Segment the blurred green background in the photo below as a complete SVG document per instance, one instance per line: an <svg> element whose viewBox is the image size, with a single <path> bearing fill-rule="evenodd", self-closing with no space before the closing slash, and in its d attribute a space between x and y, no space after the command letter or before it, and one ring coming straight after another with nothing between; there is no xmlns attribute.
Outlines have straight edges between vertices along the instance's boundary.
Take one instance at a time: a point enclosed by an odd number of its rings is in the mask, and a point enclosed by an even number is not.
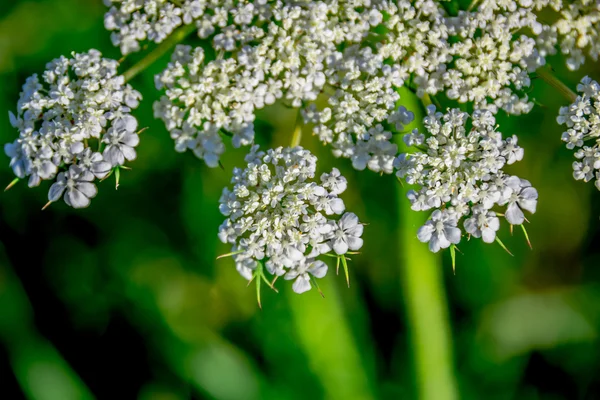
<svg viewBox="0 0 600 400"><path fill-rule="evenodd" d="M593 185L576 182L571 177L572 153L563 147L555 117L564 100L545 83L535 80L531 95L540 103L529 116L498 118L503 134L518 134L526 158L509 170L531 181L541 194L537 212L528 227L534 250L529 250L520 230L511 237L506 225L500 235L515 257L495 245L487 245L478 240L461 243L454 276L448 253L439 258L428 255L416 238L417 221L408 211L396 178L352 170L349 161L334 159L329 151L306 134L301 144L319 155L321 172L337 166L351 182L343 197L348 207L366 222L364 252L351 260L351 287L346 289L343 277L330 273L321 285L325 299L315 290L296 296L288 285L280 285L280 294L264 290L262 311L257 307L255 293L237 273L230 259L214 260L229 249L218 241L216 231L223 218L218 211L218 198L234 166L242 166L244 149L228 149L222 160L225 169L210 169L190 153L178 155L162 123L152 118L152 103L158 95L153 88L153 76L166 64L168 56L131 82L145 97L135 116L146 127L132 171L123 172L118 192L110 180L101 183L90 208L76 211L59 202L42 212L49 184L30 190L22 183L0 196L0 398L59 399L118 398L161 399L361 399L416 398L424 395L420 388L429 386L431 398L453 398L452 382L439 387L435 371L446 368L455 381L457 397L467 399L600 399L600 197ZM0 142L13 141L17 132L9 125L8 110L15 110L20 88L27 76L43 71L45 63L58 56L97 48L107 57L120 58L102 25L105 8L100 0L6 0L0 3ZM418 369L414 360L427 352L430 343L413 339L445 336L444 325L435 325L435 306L408 277L432 267L441 274L431 278L450 320L449 347L437 363L435 342ZM272 146L289 144L296 112L279 106L262 111L256 125L258 141ZM598 64L589 63L579 72L567 73L560 58L549 59L559 75L572 89L585 73L600 79ZM0 182L9 183L13 178L6 156L0 171ZM129 66L140 55L133 55L124 64ZM407 96L408 108L419 106Z"/></svg>

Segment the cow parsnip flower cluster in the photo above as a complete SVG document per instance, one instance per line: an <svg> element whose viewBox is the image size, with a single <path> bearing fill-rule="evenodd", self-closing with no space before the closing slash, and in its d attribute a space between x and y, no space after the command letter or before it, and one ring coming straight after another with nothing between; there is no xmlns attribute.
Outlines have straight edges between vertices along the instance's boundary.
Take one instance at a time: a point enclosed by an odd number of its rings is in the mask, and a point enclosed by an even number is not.
<svg viewBox="0 0 600 400"><path fill-rule="evenodd" d="M576 148L575 157L578 161L573 162L573 175L574 179L586 182L595 179L595 185L600 191L600 84L588 77L584 77L576 89L580 94L572 104L561 108L557 120L558 124L565 125L568 129L562 134L562 140L567 143L566 147L571 150Z"/></svg>
<svg viewBox="0 0 600 400"><path fill-rule="evenodd" d="M504 173L503 166L522 160L524 152L518 145L516 135L503 140L501 133L496 130L496 122L492 112L479 110L470 115L457 109L451 109L445 114L436 111L435 106L429 106L424 122L427 135L415 131L404 136L405 143L416 148L415 153L401 153L395 161L398 177L413 185L417 185L419 189L409 191L407 195L411 203L411 208L416 211L434 210L426 224L419 229L417 237L423 242L428 242L430 250L434 252L460 242L462 235L460 221L464 219L463 226L465 232L488 243L494 242L500 225L498 214L492 210L495 206L506 206L504 217L512 225L521 225L525 220L524 210L532 213L536 211L538 194L528 181Z"/></svg>
<svg viewBox="0 0 600 400"><path fill-rule="evenodd" d="M560 17L551 25L543 27L544 35L538 41L540 47L546 49L549 54L556 54L556 43L560 52L568 56L566 60L567 66L570 70L577 70L585 61L587 56L596 62L600 53L600 2L596 0L586 0L564 1L554 0L553 8L560 13Z"/></svg>
<svg viewBox="0 0 600 400"><path fill-rule="evenodd" d="M347 188L347 182L337 169L321 175L318 183L314 179L316 170L317 158L302 147L269 149L266 153L258 150L258 145L246 156L247 166L243 169L235 168L231 182L233 187L224 189L220 201L220 210L227 218L218 231L221 241L232 244L232 253L238 272L247 279L263 279L263 266L271 276L282 276L288 280L294 280L293 290L299 294L311 289L311 277L322 278L327 274L328 266L316 257L332 252L338 257L345 257L349 250L358 251L363 245L362 235L363 227L355 214L346 212L343 200L338 197Z"/></svg>
<svg viewBox="0 0 600 400"><path fill-rule="evenodd" d="M392 172L391 164L398 148L390 143L391 133L381 131L377 124L387 119L394 110L399 96L395 89L401 87L408 72L396 65L387 65L384 58L363 43L373 28L382 23L383 13L369 3L305 2L291 3L273 2L264 5L250 36L235 37L230 44L224 44L219 33L213 37L213 48L224 56L205 62L203 49L181 46L176 49L170 65L156 80L158 90L166 88L165 96L155 106L156 116L164 120L180 150L191 148L212 167L218 165L218 156L224 151L219 134L233 135L235 145L248 145L253 137L253 123L255 111L280 99L292 107L308 107L303 114L306 122L319 122L315 131L324 142L333 144L335 155L351 158L357 168L364 169L367 165L374 171ZM330 109L318 111L314 103L326 89L333 93L329 98ZM227 31L237 29L235 24L222 30ZM206 151L203 142L207 142L211 148ZM348 46L342 51L338 48L342 45ZM252 15L243 20L253 21Z"/></svg>
<svg viewBox="0 0 600 400"><path fill-rule="evenodd" d="M524 158L516 136L502 137L494 115L500 112L515 115L529 113L536 103L529 96L533 74L551 84L573 104L562 108L557 122L568 127L562 138L570 149L577 147L574 178L600 183L599 85L586 76L578 87L579 97L544 69L547 57L561 51L570 70L576 70L588 59L597 60L600 53L600 0L473 0L467 9L455 10L456 1L436 0L296 0L103 0L109 8L103 20L113 42L125 55L143 50L148 42L162 43L126 71L117 73L118 62L105 59L95 50L52 61L40 79L36 74L27 80L11 122L20 136L4 147L15 175L35 187L43 180L54 180L48 195L50 203L63 197L72 207L86 207L97 192L94 181L108 176L136 157L137 120L130 114L142 98L127 82L175 46L168 66L154 78L160 98L154 105L154 117L163 121L179 152L190 150L210 167L217 167L228 145L250 148L245 169L235 169L231 188L224 189L220 210L228 217L219 230L219 238L230 245L238 271L248 279L268 282L266 274L293 279L295 292L306 292L328 269L321 256L337 257L347 270L346 255L361 248L363 226L354 214L345 212L340 195L348 184L336 168L316 181L316 156L298 146L297 133L310 131L338 157L349 159L355 169L396 175L416 187L408 196L414 211L431 211L431 217L416 235L435 252L448 247L453 251L464 235L502 244L497 235L501 220L523 227L526 212L535 213L538 192L527 180L504 173L504 167ZM298 126L294 128L292 147L261 151L254 145L256 112L275 103L298 109ZM403 138L415 151L399 154L393 135L402 134L415 117L400 97L401 87L412 91L426 103L444 101L466 103L470 114L451 107L444 113L429 106L423 131L414 130ZM185 44L179 43L193 32L198 37Z"/></svg>
<svg viewBox="0 0 600 400"><path fill-rule="evenodd" d="M65 202L75 208L86 207L98 192L93 180L105 178L112 169L136 158L135 148L139 143L136 118L131 115L131 109L138 106L141 94L125 83L123 77L117 74L118 63L113 60L102 58L101 53L91 49L88 53L73 54L71 58L60 57L48 63L40 79L36 73L28 78L23 87L17 106L17 114L10 113L10 122L19 132L19 137L13 142L5 145L5 153L11 158L10 165L18 178L29 177L28 183L30 187L38 186L42 180L57 180L50 188L48 197L50 202L59 200L63 193Z"/></svg>

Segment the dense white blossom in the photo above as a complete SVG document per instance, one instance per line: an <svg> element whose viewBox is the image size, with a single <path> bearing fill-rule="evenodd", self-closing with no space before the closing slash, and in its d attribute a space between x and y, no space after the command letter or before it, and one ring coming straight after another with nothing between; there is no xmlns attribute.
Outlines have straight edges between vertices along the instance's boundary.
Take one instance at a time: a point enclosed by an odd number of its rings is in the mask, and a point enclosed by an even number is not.
<svg viewBox="0 0 600 400"><path fill-rule="evenodd" d="M545 63L536 46L536 40L525 33L535 34L541 32L542 27L533 11L533 1L526 2L483 0L476 11L460 11L458 16L447 18L449 34L455 39L451 45L451 51L454 61L448 67L442 78L448 97L463 103L468 101L474 103L476 107L484 108L494 112L498 109L502 109L508 113L516 115L529 112L534 105L522 91L531 84L529 73Z"/></svg>
<svg viewBox="0 0 600 400"><path fill-rule="evenodd" d="M211 166L218 166L218 158L225 149L220 135L232 135L234 146L251 144L254 134L253 123L255 111L280 100L290 107L301 107L304 122L314 124L314 132L323 142L332 144L335 155L351 158L355 168L391 173L397 146L390 141L392 133L383 126L388 121L398 127L402 118L393 116L397 111L398 89L411 74L426 80L426 76L451 59L444 51L443 9L430 1L419 0L413 5L407 1L396 3L388 1L339 3L335 1L295 2L223 3L220 8L223 14L223 23L211 31L213 48L218 56L206 58L201 48L178 46L167 69L156 77L157 88L166 90L165 96L155 105L155 115L164 120L180 151L192 149ZM327 108L318 108L315 104L321 95L327 97ZM376 28L390 29L397 36L381 35L375 33ZM225 15L234 16L232 25L225 25ZM439 29L438 37L431 33Z"/></svg>
<svg viewBox="0 0 600 400"><path fill-rule="evenodd" d="M255 22L259 23L270 17L272 11L266 4L267 0L251 1L218 0L104 0L105 5L110 7L104 18L104 25L107 30L112 31L111 38L114 45L119 46L123 54L139 51L141 47L141 43L147 40L157 43L161 42L179 26L184 25L195 24L199 38L207 38L212 36L215 48L231 51L238 48L241 43L246 43L262 36L262 30L249 25Z"/></svg>
<svg viewBox="0 0 600 400"><path fill-rule="evenodd" d="M537 40L540 48L547 53L554 54L557 48L567 56L567 67L571 70L576 70L585 62L586 56L597 62L600 52L600 0L583 0L565 1L555 0L553 8L560 13L559 18L551 24L543 26L543 32Z"/></svg>
<svg viewBox="0 0 600 400"><path fill-rule="evenodd" d="M362 236L363 227L355 214L346 212L343 200L338 197L346 188L346 180L335 167L330 173L321 174L320 182L314 180L317 158L302 147L269 149L266 153L258 150L258 146L254 146L246 158L247 166L243 169L234 169L231 188L224 188L220 201L220 210L227 218L219 229L219 237L223 243L230 243L237 270L247 279L252 279L256 270L264 267L269 274L296 280L292 288L299 294L311 288L310 277L321 278L327 273L327 264L316 258L327 253L342 256L349 251L359 250L363 244Z"/></svg>
<svg viewBox="0 0 600 400"><path fill-rule="evenodd" d="M428 242L431 251L436 252L460 241L462 234L459 222L464 218L463 226L468 234L482 238L487 244L495 240L499 224L498 214L492 210L495 206L506 206L505 218L512 225L522 224L525 219L523 210L535 213L538 194L528 181L504 173L503 166L522 160L524 150L518 146L516 135L504 140L498 131L493 113L477 109L472 116L455 108L444 114L436 111L434 106L429 106L424 122L427 135L422 137L417 131L406 135L405 141L418 146L413 153L401 153L395 161L398 177L417 188L408 192L411 208L416 211L434 210L426 224L419 229L417 237L423 242Z"/></svg>
<svg viewBox="0 0 600 400"><path fill-rule="evenodd" d="M162 119L175 142L175 149L180 152L190 149L198 157L206 162L208 166L215 167L219 165L219 157L225 150L222 135L231 135L233 146L249 145L254 140L254 129L253 122L255 109L274 102L275 96L265 83L258 87L261 81L260 76L263 72L253 72L238 63L236 59L217 59L204 64L204 51L200 48L178 45L166 70L155 77L157 90L165 89L165 95L154 104L154 116ZM254 87L255 93L249 92Z"/></svg>
<svg viewBox="0 0 600 400"><path fill-rule="evenodd" d="M225 150L224 136L232 136L233 146L247 145L253 142L255 111L279 100L289 106L301 108L303 119L324 144L331 144L334 156L349 158L355 168L391 173L397 147L391 140L394 131L401 131L411 115L398 107L400 87L407 85L420 96L443 93L461 103L468 102L494 113L501 109L511 114L528 113L534 105L525 92L531 83L529 74L546 62L544 57L550 50L535 41L551 29L539 21L536 12L544 8L562 9L559 0L515 1L482 1L474 11L461 11L455 16L448 15L440 3L432 0L368 1L339 2L335 1L264 1L255 3L226 1L219 4L218 12L214 3L196 0L197 15L186 19L183 23L196 23L202 30L201 36L210 39L217 57L206 57L201 47L178 46L167 69L156 77L156 87L166 93L155 105L155 115L164 120L179 152L190 148L210 166L217 166L220 156ZM148 0L136 2L138 10L144 4L153 10L164 6L163 2ZM552 47L556 43L549 37L543 44ZM120 8L132 9L125 0ZM180 6L185 7L193 2L183 1Z"/></svg>
<svg viewBox="0 0 600 400"><path fill-rule="evenodd" d="M595 178L597 187L600 191L600 84L585 76L577 87L579 94L574 102L568 106L561 107L557 119L558 123L568 128L562 135L562 140L567 143L566 148L571 149L576 149L575 156L577 160L573 164L573 177L577 180L589 181Z"/></svg>
<svg viewBox="0 0 600 400"><path fill-rule="evenodd" d="M111 169L137 157L134 148L139 142L136 132L137 120L130 114L131 108L137 107L141 95L124 82L124 78L117 74L117 61L103 58L98 50L91 50L87 53L73 54L71 58L60 57L48 63L41 79L35 74L28 78L22 89L17 106L17 114L9 113L11 125L19 131L19 137L13 142L5 145L5 153L11 158L10 165L18 178L29 177L29 187L38 186L42 180L53 180L58 174L57 183L50 188L49 201L56 201L67 187L65 201L71 206L78 208L87 206L90 198L96 194L96 188L93 182L95 178L101 179L107 176ZM74 191L77 187L82 187L82 191Z"/></svg>

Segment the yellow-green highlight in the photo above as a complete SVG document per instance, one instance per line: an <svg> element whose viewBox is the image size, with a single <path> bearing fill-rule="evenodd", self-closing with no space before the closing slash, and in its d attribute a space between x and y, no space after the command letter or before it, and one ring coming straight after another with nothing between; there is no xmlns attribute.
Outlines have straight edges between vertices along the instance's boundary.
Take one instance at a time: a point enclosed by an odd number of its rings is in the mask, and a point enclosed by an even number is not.
<svg viewBox="0 0 600 400"><path fill-rule="evenodd" d="M443 268L440 255L429 252L427 244L420 243L416 236L417 229L426 221L428 213L412 211L405 195L410 188L398 182L397 187L399 218L399 225L400 276L404 303L407 311L410 340L410 347L412 351L419 399L428 400L452 400L458 398L453 361L452 343L448 315L448 309L442 272ZM402 88L400 92L403 105L415 114L415 121L407 128L423 130L422 120L423 114L421 101L409 89ZM400 139L398 141L401 151L409 151Z"/></svg>

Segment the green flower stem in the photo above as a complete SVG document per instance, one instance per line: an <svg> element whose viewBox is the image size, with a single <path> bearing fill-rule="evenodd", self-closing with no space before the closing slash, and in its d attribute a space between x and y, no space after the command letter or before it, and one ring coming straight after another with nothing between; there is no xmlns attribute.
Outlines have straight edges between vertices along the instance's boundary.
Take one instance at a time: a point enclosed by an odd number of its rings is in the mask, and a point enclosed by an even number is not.
<svg viewBox="0 0 600 400"><path fill-rule="evenodd" d="M478 5L479 1L480 0L472 0L470 4L467 9L468 12L470 12Z"/></svg>
<svg viewBox="0 0 600 400"><path fill-rule="evenodd" d="M294 130L290 144L290 147L295 147L299 146L301 141L302 135L302 126L301 119L302 117L299 109L296 119L295 130Z"/></svg>
<svg viewBox="0 0 600 400"><path fill-rule="evenodd" d="M442 275L442 265L440 256L429 251L427 245L419 242L416 236L416 231L426 221L427 213L419 213L410 209L410 204L406 198L407 187L397 184L399 207L400 272L402 287L410 328L410 344L413 354L419 399L430 400L450 400L458 398L454 372L452 345L447 306ZM403 87L400 91L403 105L415 113L415 122L411 129L415 127L424 132L422 122L423 112L418 97ZM407 151L402 143L400 151Z"/></svg>
<svg viewBox="0 0 600 400"><path fill-rule="evenodd" d="M197 29L193 23L189 25L184 25L176 30L153 50L137 63L122 74L126 82L128 82L155 62L173 47L187 37L192 32Z"/></svg>
<svg viewBox="0 0 600 400"><path fill-rule="evenodd" d="M290 310L294 323L299 346L304 350L311 369L314 374L320 381L325 392L325 399L357 399L366 400L374 398L370 385L364 362L361 358L355 339L349 326L332 272L318 282L324 294L324 300L319 294L312 291L299 295L289 290L284 290L285 294L290 305Z"/></svg>
<svg viewBox="0 0 600 400"><path fill-rule="evenodd" d="M545 66L536 70L537 76L553 87L557 89L561 95L571 102L573 102L577 99L577 94L573 91L561 81L557 78L549 66Z"/></svg>

